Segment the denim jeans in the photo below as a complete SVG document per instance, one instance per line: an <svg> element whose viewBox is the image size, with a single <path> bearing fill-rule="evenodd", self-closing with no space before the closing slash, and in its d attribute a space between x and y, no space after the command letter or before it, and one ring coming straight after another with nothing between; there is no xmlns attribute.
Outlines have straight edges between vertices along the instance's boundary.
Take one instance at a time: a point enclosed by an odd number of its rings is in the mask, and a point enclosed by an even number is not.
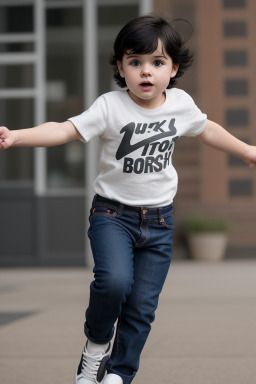
<svg viewBox="0 0 256 384"><path fill-rule="evenodd" d="M124 384L129 384L134 377L139 367L140 356L155 317L155 313L158 303L159 295L162 289L171 261L174 225L173 224L173 204L160 208L132 207L95 195L93 202L90 217L90 227L88 233L90 240L95 264L94 271L95 280L91 283L89 307L86 312L85 333L90 340L99 344L107 343L113 336L115 322L118 318L118 324L112 353L107 365L107 372L117 374L122 377Z"/></svg>

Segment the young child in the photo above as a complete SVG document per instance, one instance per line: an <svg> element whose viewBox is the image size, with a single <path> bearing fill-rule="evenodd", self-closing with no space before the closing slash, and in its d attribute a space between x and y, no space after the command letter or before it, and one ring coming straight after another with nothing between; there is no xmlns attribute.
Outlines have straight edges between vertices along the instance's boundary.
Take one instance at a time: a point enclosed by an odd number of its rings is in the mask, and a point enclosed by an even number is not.
<svg viewBox="0 0 256 384"><path fill-rule="evenodd" d="M177 175L171 161L176 139L182 136L195 136L204 143L241 158L252 168L256 162L256 147L248 145L235 138L220 126L209 120L197 107L189 95L180 89L173 88L175 81L191 63L192 57L181 38L171 25L158 16L144 16L133 20L124 26L116 38L112 60L115 80L124 90L107 93L98 98L89 110L62 123L49 122L30 129L11 131L4 127L0 127L0 148L17 147L43 147L59 145L77 139L87 142L97 135L100 139L99 174L94 183L95 196L91 208L89 235L95 263L94 272L95 278L90 287L90 299L84 328L87 339L75 378L76 384L129 384L138 370L140 355L149 333L158 301L171 262L173 229L173 201L177 188ZM118 319L113 349L109 346L114 333L114 325Z"/></svg>

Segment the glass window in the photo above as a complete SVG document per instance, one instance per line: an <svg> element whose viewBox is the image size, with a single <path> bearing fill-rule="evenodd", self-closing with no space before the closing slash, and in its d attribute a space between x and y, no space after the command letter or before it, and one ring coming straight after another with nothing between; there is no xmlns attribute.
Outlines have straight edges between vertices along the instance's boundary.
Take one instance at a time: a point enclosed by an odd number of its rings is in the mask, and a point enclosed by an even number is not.
<svg viewBox="0 0 256 384"><path fill-rule="evenodd" d="M223 0L223 7L226 8L245 8L246 6L246 0Z"/></svg>
<svg viewBox="0 0 256 384"><path fill-rule="evenodd" d="M0 33L17 33L21 32L26 33L33 32L34 28L33 15L33 6L0 6Z"/></svg>
<svg viewBox="0 0 256 384"><path fill-rule="evenodd" d="M248 65L248 55L247 51L243 50L230 50L225 52L224 53L224 62L227 67L244 66Z"/></svg>
<svg viewBox="0 0 256 384"><path fill-rule="evenodd" d="M32 65L1 65L0 68L0 89L15 88L32 88L34 85L34 66Z"/></svg>
<svg viewBox="0 0 256 384"><path fill-rule="evenodd" d="M252 180L246 179L247 180L241 179L242 180L237 179L235 180L230 180L229 185L229 195L232 197L245 197L252 196L253 194L253 184Z"/></svg>
<svg viewBox="0 0 256 384"><path fill-rule="evenodd" d="M245 109L229 109L227 110L226 111L226 124L231 127L242 126L248 126L249 124L249 110Z"/></svg>
<svg viewBox="0 0 256 384"><path fill-rule="evenodd" d="M0 53L9 52L33 52L34 50L34 43L32 42L28 42L2 43L0 41Z"/></svg>
<svg viewBox="0 0 256 384"><path fill-rule="evenodd" d="M82 113L83 109L83 41L82 12L81 8L47 9L47 120L61 122L72 116ZM60 187L84 187L84 152L86 146L78 140L59 147L48 148L47 153L48 178L47 182L49 188Z"/></svg>
<svg viewBox="0 0 256 384"><path fill-rule="evenodd" d="M228 96L247 96L249 92L249 85L247 80L245 79L230 79L225 81L225 94Z"/></svg>
<svg viewBox="0 0 256 384"><path fill-rule="evenodd" d="M103 5L98 7L98 19L99 25L100 27L105 26L117 26L118 28L126 23L130 20L138 16L138 6L136 5L121 5L123 6L117 5L110 6L106 5L106 6Z"/></svg>
<svg viewBox="0 0 256 384"><path fill-rule="evenodd" d="M247 35L247 23L244 21L225 21L223 25L223 33L224 37L232 37L230 38L239 37L246 37Z"/></svg>

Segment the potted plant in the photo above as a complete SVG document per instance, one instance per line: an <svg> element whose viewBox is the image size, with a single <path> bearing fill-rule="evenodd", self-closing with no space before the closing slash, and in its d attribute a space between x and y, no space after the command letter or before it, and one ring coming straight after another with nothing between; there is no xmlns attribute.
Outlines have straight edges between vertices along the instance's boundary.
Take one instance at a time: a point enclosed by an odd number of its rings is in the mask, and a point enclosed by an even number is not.
<svg viewBox="0 0 256 384"><path fill-rule="evenodd" d="M228 234L230 227L229 223L226 220L205 218L200 216L192 216L188 217L184 224L185 231L187 236L191 257L196 260L207 261L218 261L223 259L225 255L226 250L228 241Z"/></svg>

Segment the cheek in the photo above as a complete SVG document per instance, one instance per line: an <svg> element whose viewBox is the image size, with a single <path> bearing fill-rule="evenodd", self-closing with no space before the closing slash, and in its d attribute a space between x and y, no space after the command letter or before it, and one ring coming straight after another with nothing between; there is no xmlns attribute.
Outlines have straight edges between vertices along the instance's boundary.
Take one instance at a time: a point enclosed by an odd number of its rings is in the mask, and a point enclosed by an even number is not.
<svg viewBox="0 0 256 384"><path fill-rule="evenodd" d="M127 70L125 73L125 78L127 83L134 83L132 82L136 81L137 77L136 72L131 70Z"/></svg>
<svg viewBox="0 0 256 384"><path fill-rule="evenodd" d="M160 83L163 87L167 87L169 83L171 78L171 74L170 71L166 71L160 75L159 78L159 85Z"/></svg>

